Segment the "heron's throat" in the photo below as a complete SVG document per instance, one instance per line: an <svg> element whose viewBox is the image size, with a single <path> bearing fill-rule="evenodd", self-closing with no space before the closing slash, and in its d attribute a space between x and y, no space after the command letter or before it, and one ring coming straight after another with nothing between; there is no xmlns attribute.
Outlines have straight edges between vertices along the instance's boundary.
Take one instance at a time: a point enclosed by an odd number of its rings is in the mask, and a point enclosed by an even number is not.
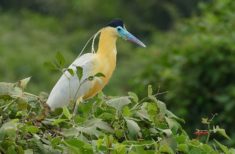
<svg viewBox="0 0 235 154"><path fill-rule="evenodd" d="M115 32L115 29L111 28L105 28L101 30L101 33L99 38L98 49L97 54L105 56L109 56L112 55L116 56L116 44L117 36Z"/></svg>

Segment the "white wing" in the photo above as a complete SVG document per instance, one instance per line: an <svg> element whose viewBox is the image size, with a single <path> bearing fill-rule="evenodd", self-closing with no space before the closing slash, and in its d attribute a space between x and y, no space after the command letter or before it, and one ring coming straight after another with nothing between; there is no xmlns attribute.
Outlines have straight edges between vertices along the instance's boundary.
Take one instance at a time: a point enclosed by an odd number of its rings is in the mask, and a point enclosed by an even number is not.
<svg viewBox="0 0 235 154"><path fill-rule="evenodd" d="M57 82L55 86L53 88L48 98L47 103L50 107L53 110L60 107L67 106L71 101L75 101L80 97L84 95L92 86L94 82L82 82L86 79L93 74L96 64L95 54L89 53L87 53L76 59L69 67L71 70L72 68L75 74L77 71L75 66L79 66L83 68L83 75L81 80L80 82L76 74L72 76L68 71L65 72ZM79 84L83 83L82 84L82 85Z"/></svg>

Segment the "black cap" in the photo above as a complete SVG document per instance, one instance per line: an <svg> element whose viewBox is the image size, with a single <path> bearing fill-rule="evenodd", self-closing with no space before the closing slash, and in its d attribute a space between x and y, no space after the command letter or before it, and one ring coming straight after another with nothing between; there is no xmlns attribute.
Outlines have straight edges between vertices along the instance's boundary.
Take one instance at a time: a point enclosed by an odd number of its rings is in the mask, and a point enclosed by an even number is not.
<svg viewBox="0 0 235 154"><path fill-rule="evenodd" d="M123 21L119 19L116 19L112 20L109 24L108 22L107 26L114 27L114 28L119 26L123 27Z"/></svg>

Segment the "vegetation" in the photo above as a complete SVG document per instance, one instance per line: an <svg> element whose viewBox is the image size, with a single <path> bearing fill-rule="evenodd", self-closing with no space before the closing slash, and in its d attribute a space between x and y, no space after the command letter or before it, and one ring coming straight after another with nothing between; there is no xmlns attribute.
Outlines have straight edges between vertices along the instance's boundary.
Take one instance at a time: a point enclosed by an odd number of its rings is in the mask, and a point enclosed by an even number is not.
<svg viewBox="0 0 235 154"><path fill-rule="evenodd" d="M75 115L70 114L70 109L66 107L59 109L52 113L45 119L40 119L45 105L45 93L38 96L25 92L25 88L30 78L27 78L16 83L0 83L0 112L2 113L0 117L2 126L0 128L0 149L1 153L15 154L14 153L22 154L41 153L39 154L58 153L117 153L121 154L130 153L134 154L141 153L206 153L217 154L222 153L231 154L235 152L235 149L226 147L215 139L212 139L211 134L218 134L229 139L224 130L217 126L210 128L212 119L203 119L203 123L208 125L208 130L196 130L197 139L190 139L180 124L185 122L167 109L165 104L155 97L160 93L154 94L150 85L148 88L148 95L141 100L134 92L129 92L128 96L114 97L108 97L101 93L96 97L88 102L80 105L78 110L79 114ZM204 141L199 139L204 135L208 138Z"/></svg>
<svg viewBox="0 0 235 154"><path fill-rule="evenodd" d="M234 29L235 22L233 10L235 9L235 5L234 1L227 1L215 1L217 2L209 5L200 4L203 14L199 17L195 17L178 25L174 31L156 37L158 44L154 44L154 46L158 46L159 49L152 47L151 52L152 55L147 58L146 66L138 76L133 83L133 87L139 87L139 94L144 93L143 89L144 85L151 84L155 87L160 86L161 91L168 91L162 98L169 106L172 110L175 110L177 115L184 117L187 122L194 128L198 128L200 125L200 121L201 117L217 113L219 114L217 120L223 123L226 129L232 136L234 145L235 141L235 136L234 132L235 126L230 124L234 123L234 107L235 91L234 87L235 83L235 72L234 74L235 62ZM194 131L190 127L189 131Z"/></svg>

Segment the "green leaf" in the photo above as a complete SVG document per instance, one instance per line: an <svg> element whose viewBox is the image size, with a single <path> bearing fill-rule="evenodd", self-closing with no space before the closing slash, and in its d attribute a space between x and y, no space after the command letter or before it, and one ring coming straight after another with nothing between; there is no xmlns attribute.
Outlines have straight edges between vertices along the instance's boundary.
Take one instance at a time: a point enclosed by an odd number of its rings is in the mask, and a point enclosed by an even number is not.
<svg viewBox="0 0 235 154"><path fill-rule="evenodd" d="M61 138L57 136L58 137L54 137L51 139L51 143L53 147L55 147L61 143Z"/></svg>
<svg viewBox="0 0 235 154"><path fill-rule="evenodd" d="M113 120L115 117L115 115L111 113L105 112L104 112L98 116L100 118L104 120Z"/></svg>
<svg viewBox="0 0 235 154"><path fill-rule="evenodd" d="M0 97L3 96L1 97L5 96L9 96L15 98L21 97L23 96L23 92L21 88L17 87L16 84L10 83L0 82Z"/></svg>
<svg viewBox="0 0 235 154"><path fill-rule="evenodd" d="M53 63L51 62L46 62L45 61L44 66L48 68L49 70L54 71L58 70L57 66Z"/></svg>
<svg viewBox="0 0 235 154"><path fill-rule="evenodd" d="M107 101L106 100L106 104L114 108L119 111L121 111L124 106L130 104L131 102L129 98L130 97L125 96L124 97L120 97L111 99Z"/></svg>
<svg viewBox="0 0 235 154"><path fill-rule="evenodd" d="M68 119L54 119L54 122L53 120L52 125L57 125L67 120Z"/></svg>
<svg viewBox="0 0 235 154"><path fill-rule="evenodd" d="M105 75L104 74L99 72L100 73L97 73L93 76L96 77L105 77Z"/></svg>
<svg viewBox="0 0 235 154"><path fill-rule="evenodd" d="M46 148L42 142L39 140L41 139L40 136L36 135L38 134L33 134L33 139L32 137L29 141L28 139L29 142L27 142L28 145L32 147L33 147L34 151L34 153L40 153L44 154L48 153L48 150L50 149L46 149Z"/></svg>
<svg viewBox="0 0 235 154"><path fill-rule="evenodd" d="M16 135L17 128L19 123L18 124L19 120L18 119L14 119L12 120L7 122L2 125L0 129L0 140L1 140L5 137L3 136L8 136L10 138L15 139Z"/></svg>
<svg viewBox="0 0 235 154"><path fill-rule="evenodd" d="M114 151L118 154L127 154L127 150L125 145L121 144L117 144L119 143L115 144Z"/></svg>
<svg viewBox="0 0 235 154"><path fill-rule="evenodd" d="M17 153L15 148L12 144L7 150L6 154L17 154Z"/></svg>
<svg viewBox="0 0 235 154"><path fill-rule="evenodd" d="M114 140L113 136L111 135L107 135L104 137L104 141L107 148L108 148L112 147Z"/></svg>
<svg viewBox="0 0 235 154"><path fill-rule="evenodd" d="M131 134L129 135L136 137L140 135L140 128L138 124L133 120L125 118L125 119L129 133Z"/></svg>
<svg viewBox="0 0 235 154"><path fill-rule="evenodd" d="M184 119L180 118L171 112L172 111L167 110L166 113L169 118L172 118L183 123L185 123Z"/></svg>
<svg viewBox="0 0 235 154"><path fill-rule="evenodd" d="M202 124L209 124L210 123L208 119L209 118L202 118Z"/></svg>
<svg viewBox="0 0 235 154"><path fill-rule="evenodd" d="M138 94L136 94L133 92L128 92L128 96L129 95L131 99L133 99L134 102L138 103L139 99L137 95Z"/></svg>
<svg viewBox="0 0 235 154"><path fill-rule="evenodd" d="M167 117L165 117L167 123L170 129L174 129L176 131L181 127L179 123L175 120Z"/></svg>
<svg viewBox="0 0 235 154"><path fill-rule="evenodd" d="M62 68L63 67L65 63L65 59L63 55L59 52L57 52L56 55L56 60L60 67Z"/></svg>
<svg viewBox="0 0 235 154"><path fill-rule="evenodd" d="M74 72L73 69L69 68L66 70L71 74L69 75L74 76Z"/></svg>
<svg viewBox="0 0 235 154"><path fill-rule="evenodd" d="M153 94L153 92L152 85L148 85L148 96L152 96Z"/></svg>
<svg viewBox="0 0 235 154"><path fill-rule="evenodd" d="M124 130L122 129L116 129L115 132L115 137L116 135L118 139L119 138L123 137L124 133Z"/></svg>
<svg viewBox="0 0 235 154"><path fill-rule="evenodd" d="M71 138L73 139L66 139L64 142L64 143L71 151L72 152L78 154L82 154L83 152L85 143L77 139Z"/></svg>
<svg viewBox="0 0 235 154"><path fill-rule="evenodd" d="M186 144L179 144L177 147L178 151L186 153L188 153L189 149L188 145Z"/></svg>
<svg viewBox="0 0 235 154"><path fill-rule="evenodd" d="M30 133L35 133L39 132L39 128L35 126L26 126L26 131Z"/></svg>
<svg viewBox="0 0 235 154"><path fill-rule="evenodd" d="M140 117L141 120L145 120L146 119L150 121L150 115L149 115L147 110L146 109L146 105L148 104L143 104L140 109L140 110L137 111L136 114L139 118ZM151 111L148 112L151 114Z"/></svg>
<svg viewBox="0 0 235 154"><path fill-rule="evenodd" d="M18 111L16 114L17 117L26 116L29 114L25 111Z"/></svg>
<svg viewBox="0 0 235 154"><path fill-rule="evenodd" d="M230 137L226 134L225 130L221 128L218 126L213 126L213 132L216 133L217 133L230 140Z"/></svg>
<svg viewBox="0 0 235 154"><path fill-rule="evenodd" d="M83 68L80 66L76 66L76 71L77 69L76 73L79 80L79 82L82 78L83 74Z"/></svg>
<svg viewBox="0 0 235 154"><path fill-rule="evenodd" d="M28 150L24 150L24 154L33 154L33 149L26 149Z"/></svg>
<svg viewBox="0 0 235 154"><path fill-rule="evenodd" d="M24 100L25 99L19 98L17 101L17 108L19 111L18 112L22 111L26 111L28 106L30 106L27 104L29 103Z"/></svg>
<svg viewBox="0 0 235 154"><path fill-rule="evenodd" d="M28 78L23 79L19 81L18 82L18 86L23 89L25 89L27 85L31 78L32 77L28 77Z"/></svg>
<svg viewBox="0 0 235 154"><path fill-rule="evenodd" d="M234 148L230 148L228 153L231 154L235 154L235 149Z"/></svg>
<svg viewBox="0 0 235 154"><path fill-rule="evenodd" d="M166 114L167 110L166 105L164 102L158 100L154 101L156 102L159 108L161 113L164 114Z"/></svg>
<svg viewBox="0 0 235 154"><path fill-rule="evenodd" d="M159 152L161 153L174 154L174 152L168 144L162 144L161 146L160 144Z"/></svg>
<svg viewBox="0 0 235 154"><path fill-rule="evenodd" d="M122 113L123 113L124 116L128 117L132 115L132 113L128 106L124 106L123 109Z"/></svg>
<svg viewBox="0 0 235 154"><path fill-rule="evenodd" d="M89 81L93 81L94 80L94 76L89 76L88 79Z"/></svg>
<svg viewBox="0 0 235 154"><path fill-rule="evenodd" d="M100 131L96 129L98 128L97 127L93 125L93 126L78 127L76 127L78 131L79 131L88 135L93 136L99 137L100 136L104 134Z"/></svg>
<svg viewBox="0 0 235 154"><path fill-rule="evenodd" d="M176 136L176 139L178 144L182 144L187 143L189 139L187 135L187 134L182 133L182 134Z"/></svg>
<svg viewBox="0 0 235 154"><path fill-rule="evenodd" d="M225 146L219 142L215 139L214 140L215 142L225 154L229 154L229 149Z"/></svg>
<svg viewBox="0 0 235 154"><path fill-rule="evenodd" d="M14 119L10 121L5 123L1 126L0 131L5 131L12 130L16 131L17 130L17 126L19 121L18 119Z"/></svg>
<svg viewBox="0 0 235 154"><path fill-rule="evenodd" d="M72 116L69 111L67 107L63 107L63 114L64 114L66 118L71 119L72 117Z"/></svg>
<svg viewBox="0 0 235 154"><path fill-rule="evenodd" d="M161 131L168 137L172 135L172 133L171 129L162 129Z"/></svg>
<svg viewBox="0 0 235 154"><path fill-rule="evenodd" d="M109 124L103 121L101 120L103 119L94 118L93 119L86 121L87 122L83 125L86 126L92 126L106 131L111 133L115 132L113 130L109 125Z"/></svg>
<svg viewBox="0 0 235 154"><path fill-rule="evenodd" d="M78 139L86 143L89 143L89 139L85 136L85 133L84 136L81 132L78 137Z"/></svg>
<svg viewBox="0 0 235 154"><path fill-rule="evenodd" d="M75 137L79 135L79 130L78 132L79 129L75 127L73 127L66 129L66 128L61 130L63 131L61 133L64 135L62 136L69 137Z"/></svg>
<svg viewBox="0 0 235 154"><path fill-rule="evenodd" d="M147 106L147 108L146 108L148 112L149 116L154 117L155 117L158 110L157 105L153 103L148 103Z"/></svg>
<svg viewBox="0 0 235 154"><path fill-rule="evenodd" d="M109 125L109 124L105 122L100 119L100 121L96 123L96 127L98 127L98 128L106 131L110 133L113 133L114 131Z"/></svg>

